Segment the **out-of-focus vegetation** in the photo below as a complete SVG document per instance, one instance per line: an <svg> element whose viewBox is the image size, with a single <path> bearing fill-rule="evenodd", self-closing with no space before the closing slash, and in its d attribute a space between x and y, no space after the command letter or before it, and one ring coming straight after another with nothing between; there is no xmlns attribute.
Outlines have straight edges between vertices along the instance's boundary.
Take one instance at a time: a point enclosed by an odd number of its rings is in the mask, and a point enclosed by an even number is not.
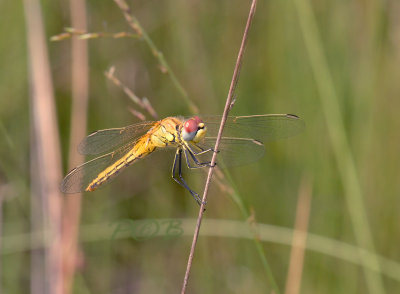
<svg viewBox="0 0 400 294"><path fill-rule="evenodd" d="M328 131L326 118L304 36L309 33L300 25L298 7L291 1L260 1L251 30L237 91L237 100L231 114L295 113L306 121L306 131L298 137L268 144L266 156L259 162L229 170L237 191L254 213L257 223L293 229L301 179L306 176L312 178L313 187L309 227L310 233L357 246L357 239L344 194L343 171L338 168L337 160L350 154L336 154ZM313 8L316 16L319 41L325 55L343 120L355 164L367 217L377 254L391 261L391 267L383 267L381 274L386 293L398 293L400 289L400 213L400 120L398 114L400 103L400 1L314 1ZM105 188L83 197L81 231L82 266L75 279L74 293L177 293L181 286L194 227L182 225L185 234L169 238L157 237L140 240L125 235L112 239L112 231L122 220L173 219L193 221L199 208L188 192L171 180L170 169L174 154L162 152L131 167ZM0 72L0 180L2 197L1 280L0 288L5 293L24 293L29 292L31 235L30 224L30 151L29 88L23 7L19 1L2 1ZM130 2L134 14L160 50L193 101L203 114L221 114L224 105L249 7L249 1L189 1L144 0ZM105 78L104 73L111 66L116 66L116 75L139 96L148 98L160 117L191 114L186 104L146 45L140 40L132 38L100 38L89 41L90 71L90 92L88 131L128 125L138 121L128 110L136 107L119 88ZM189 284L189 293L267 293L270 289L262 262L251 240L224 233L224 227L219 232L200 235ZM313 240L313 247L306 251L300 293L366 293L368 288L362 266L349 257L339 258L323 253L324 243ZM70 40L48 43L57 107L64 167L66 174L71 114ZM114 1L88 1L88 31L118 32L131 30ZM206 219L244 220L239 208L229 195L214 184L208 199ZM270 268L283 293L289 264L290 244L264 241L262 245ZM44 1L41 6L48 40L70 25L68 2ZM197 191L202 191L205 177L201 172L187 173L186 178ZM275 230L267 231L271 240L279 240Z"/></svg>

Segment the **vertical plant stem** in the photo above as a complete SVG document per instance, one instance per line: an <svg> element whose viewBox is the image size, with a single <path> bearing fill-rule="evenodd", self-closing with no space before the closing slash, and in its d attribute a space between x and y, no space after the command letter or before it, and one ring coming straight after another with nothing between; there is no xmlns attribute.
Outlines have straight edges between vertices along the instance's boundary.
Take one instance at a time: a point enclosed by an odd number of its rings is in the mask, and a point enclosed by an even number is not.
<svg viewBox="0 0 400 294"><path fill-rule="evenodd" d="M295 7L297 12L301 29L303 33L305 44L309 54L310 62L316 82L330 138L344 189L345 197L356 239L359 248L359 258L363 261L364 267L365 280L370 293L373 294L381 294L385 293L382 277L376 272L380 272L380 265L378 259L371 255L367 258L364 253L364 249L369 250L374 253L375 251L373 239L368 222L366 210L363 200L363 196L355 163L345 129L342 115L338 101L339 101L333 82L326 58L324 55L316 20L309 0L294 0ZM366 264L372 264L376 271L371 271Z"/></svg>
<svg viewBox="0 0 400 294"><path fill-rule="evenodd" d="M69 152L69 169L81 164L84 160L83 156L78 154L76 147L86 134L88 99L88 52L86 40L80 40L74 36L71 43L72 55L71 77L72 85L72 102L71 125ZM63 294L71 293L75 272L79 263L78 259L79 253L78 241L81 207L81 194L65 197L63 211L63 275L64 283ZM71 22L72 26L77 29L86 31L87 27L85 2L80 0L70 0Z"/></svg>
<svg viewBox="0 0 400 294"><path fill-rule="evenodd" d="M296 294L300 293L302 275L303 271L304 259L307 239L308 223L310 212L312 189L312 181L308 176L303 176L299 190L294 231L293 235L289 266L285 290L285 294Z"/></svg>
<svg viewBox="0 0 400 294"><path fill-rule="evenodd" d="M238 80L240 74L240 70L247 41L250 27L255 14L257 0L253 0L251 5L249 14L242 40L237 59L226 102L218 133L214 150L217 151L219 146L222 134L223 129L227 119L228 114L233 105L232 102L233 101L234 93ZM216 160L217 152L214 152L211 160L211 164L206 181L201 204L193 238L192 244L187 264L187 268L185 274L181 294L186 293L187 286L192 263L200 229L203 216L205 210L205 206L207 199L208 192L212 177Z"/></svg>
<svg viewBox="0 0 400 294"><path fill-rule="evenodd" d="M59 138L57 123L56 111L47 50L41 11L40 2L36 0L25 0L24 5L26 25L29 63L29 75L31 86L31 123L32 129L31 154L32 172L32 211L32 231L42 230L48 232L44 248L44 256L32 254L31 276L39 279L38 283L31 281L31 294L42 293L62 294L61 245L61 195L59 191L59 185L61 178L61 162ZM44 277L39 277L41 272Z"/></svg>

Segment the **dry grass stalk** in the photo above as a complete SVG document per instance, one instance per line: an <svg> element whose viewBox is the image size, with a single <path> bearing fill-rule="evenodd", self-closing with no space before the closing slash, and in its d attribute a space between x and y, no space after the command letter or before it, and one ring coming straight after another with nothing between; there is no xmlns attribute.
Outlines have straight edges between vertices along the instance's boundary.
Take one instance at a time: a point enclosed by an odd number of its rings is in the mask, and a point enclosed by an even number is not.
<svg viewBox="0 0 400 294"><path fill-rule="evenodd" d="M88 53L87 42L76 38L72 38L71 46L72 54L72 63L71 67L72 81L72 102L71 125L69 152L69 161L68 165L70 169L84 162L84 157L76 152L76 147L86 134L88 101ZM81 193L64 199L62 232L63 246L62 258L63 264L63 278L64 282L63 293L67 294L71 292L75 272L80 262L78 256L84 256L79 251L79 232L81 209ZM86 15L86 7L84 1L74 0L70 0L71 22L74 27L79 29L85 31L87 26Z"/></svg>
<svg viewBox="0 0 400 294"><path fill-rule="evenodd" d="M75 36L79 39L84 40L88 39L107 38L112 38L116 39L121 38L139 38L138 34L133 34L125 32L110 33L102 32L88 32L85 30L76 29L75 27L69 27L64 29L65 32L51 37L50 41L60 41L73 38Z"/></svg>
<svg viewBox="0 0 400 294"><path fill-rule="evenodd" d="M31 293L51 293L58 294L62 293L61 250L61 194L58 189L61 178L61 162L59 136L57 126L56 108L54 99L50 68L40 4L38 0L25 0L24 5L26 24L31 90L30 94L31 98L31 142L32 200L31 215L33 232L48 232L47 238L43 236L45 245L43 249L32 253L31 274Z"/></svg>
<svg viewBox="0 0 400 294"><path fill-rule="evenodd" d="M223 129L227 119L229 111L232 107L234 99L234 93L238 80L241 66L249 32L250 27L255 14L257 0L253 0L251 5L249 14L239 51L237 59L226 102L218 133L216 142L214 150L218 150L222 134ZM201 204L194 234L191 249L189 255L186 272L184 278L183 284L181 292L182 294L186 293L187 285L191 268L198 237L207 199L208 192L212 177L216 160L217 152L214 152L211 160L211 164L206 181Z"/></svg>
<svg viewBox="0 0 400 294"><path fill-rule="evenodd" d="M142 113L130 107L128 107L129 112L133 113L131 114L133 115L137 118L142 121L145 121L146 119L145 115Z"/></svg>
<svg viewBox="0 0 400 294"><path fill-rule="evenodd" d="M292 246L290 257L289 267L285 290L285 294L296 294L300 293L301 282L303 270L304 259L307 239L308 223L310 213L312 190L312 180L308 177L303 177L299 190L294 231L293 235Z"/></svg>
<svg viewBox="0 0 400 294"><path fill-rule="evenodd" d="M150 102L147 98L140 98L129 88L118 79L115 75L115 68L113 65L109 70L104 73L106 77L118 87L122 89L127 96L136 104L140 106L140 107L148 112L154 119L158 119L158 115L154 108L152 106ZM144 120L144 119L139 118L144 115L140 113L141 115L138 116L139 119ZM135 112L134 115L137 116L138 112Z"/></svg>

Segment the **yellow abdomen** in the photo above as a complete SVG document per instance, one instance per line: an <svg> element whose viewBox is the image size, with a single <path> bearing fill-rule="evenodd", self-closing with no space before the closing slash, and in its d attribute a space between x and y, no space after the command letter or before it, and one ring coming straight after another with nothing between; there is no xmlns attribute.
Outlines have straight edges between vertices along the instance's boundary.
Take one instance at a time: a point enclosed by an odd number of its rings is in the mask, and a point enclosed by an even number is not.
<svg viewBox="0 0 400 294"><path fill-rule="evenodd" d="M137 160L142 158L153 152L157 148L152 144L148 144L149 140L149 136L146 135L141 138L138 141L130 151L125 155L117 161L108 167L97 176L93 181L89 183L85 191L93 191L98 188L101 184L105 183L123 169L128 166L132 164Z"/></svg>

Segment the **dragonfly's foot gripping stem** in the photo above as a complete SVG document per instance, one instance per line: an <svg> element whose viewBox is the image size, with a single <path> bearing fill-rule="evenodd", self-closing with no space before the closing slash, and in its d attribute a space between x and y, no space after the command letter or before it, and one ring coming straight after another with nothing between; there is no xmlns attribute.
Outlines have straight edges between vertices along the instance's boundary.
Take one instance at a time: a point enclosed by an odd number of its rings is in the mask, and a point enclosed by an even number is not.
<svg viewBox="0 0 400 294"><path fill-rule="evenodd" d="M184 179L182 175L182 149L178 149L175 155L175 157L172 170L172 178L179 184L189 191L192 196L199 205L204 204L202 205L206 205L206 202L202 202L202 200L198 193L197 193L190 188ZM176 169L178 163L178 177L176 177Z"/></svg>

